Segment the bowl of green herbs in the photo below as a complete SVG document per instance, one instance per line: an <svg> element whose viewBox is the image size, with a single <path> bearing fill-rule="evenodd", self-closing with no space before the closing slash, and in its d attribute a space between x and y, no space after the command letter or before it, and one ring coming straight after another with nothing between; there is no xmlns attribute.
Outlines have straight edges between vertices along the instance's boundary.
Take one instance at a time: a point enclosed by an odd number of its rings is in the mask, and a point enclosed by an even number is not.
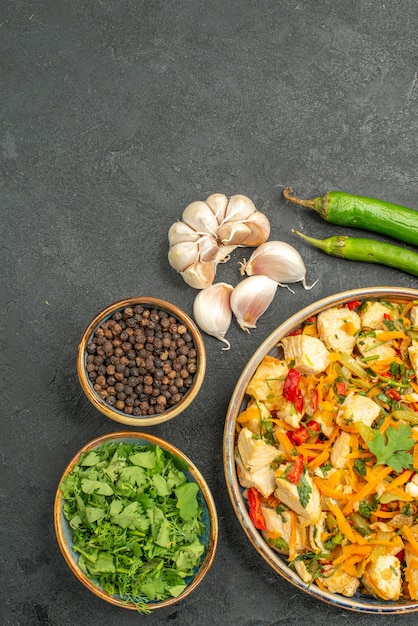
<svg viewBox="0 0 418 626"><path fill-rule="evenodd" d="M65 560L73 573L86 588L109 603L141 612L148 612L171 605L184 599L200 584L212 565L217 545L218 525L216 508L209 488L200 472L185 454L168 442L149 434L130 432L115 432L98 437L83 446L69 463L58 484L54 505L54 523L58 543Z"/></svg>

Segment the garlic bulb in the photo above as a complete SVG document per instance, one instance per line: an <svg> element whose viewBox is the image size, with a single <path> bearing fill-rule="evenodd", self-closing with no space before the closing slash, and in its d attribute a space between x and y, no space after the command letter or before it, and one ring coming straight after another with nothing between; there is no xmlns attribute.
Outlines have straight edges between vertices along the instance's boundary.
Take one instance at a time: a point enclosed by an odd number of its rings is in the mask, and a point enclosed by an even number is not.
<svg viewBox="0 0 418 626"><path fill-rule="evenodd" d="M259 275L264 275L275 281L281 285L284 283L293 283L301 281L305 289L310 289L315 285L317 281L310 286L307 286L305 281L306 269L304 262L300 254L294 247L287 243L282 241L267 241L256 248L248 261L244 260L241 264L240 271L241 275L247 274L248 276Z"/></svg>
<svg viewBox="0 0 418 626"><path fill-rule="evenodd" d="M215 235L218 227L218 223L216 218L212 211L205 202L199 201L195 201L188 205L184 210L182 216L182 220L188 225L201 234L208 234Z"/></svg>
<svg viewBox="0 0 418 626"><path fill-rule="evenodd" d="M225 194L219 193L209 195L205 202L200 200L192 202L183 210L181 222L177 222L170 227L168 234L170 248L168 254L168 259L171 266L180 273L187 283L197 289L202 289L212 283L215 277L217 264L229 261L231 252L238 246L249 246L254 247L266 241L270 233L270 225L267 216L256 209L255 205L251 199L241 194L232 195L229 199Z"/></svg>
<svg viewBox="0 0 418 626"><path fill-rule="evenodd" d="M232 311L236 317L240 327L248 332L250 328L256 328L256 323L260 316L265 312L275 296L278 286L277 282L264 275L256 275L243 279L233 290L230 301Z"/></svg>
<svg viewBox="0 0 418 626"><path fill-rule="evenodd" d="M181 276L188 285L196 289L203 289L211 285L214 281L216 270L216 262L212 261L201 261L197 260L191 265L190 265L180 272Z"/></svg>
<svg viewBox="0 0 418 626"><path fill-rule="evenodd" d="M233 286L226 283L215 283L199 292L194 300L193 311L195 320L201 330L225 343L227 346L221 349L226 350L230 349L230 344L224 337L232 321L232 311L230 305L230 297L233 290Z"/></svg>
<svg viewBox="0 0 418 626"><path fill-rule="evenodd" d="M170 247L168 255L168 259L170 264L176 271L180 272L190 265L194 263L197 254L199 250L198 244L195 242L189 242L185 241L176 244Z"/></svg>
<svg viewBox="0 0 418 626"><path fill-rule="evenodd" d="M178 243L195 241L201 237L200 233L197 232L192 228L182 221L173 223L168 232L168 238L170 245L174 245Z"/></svg>
<svg viewBox="0 0 418 626"><path fill-rule="evenodd" d="M218 224L222 223L225 216L226 209L228 205L228 198L225 194L219 193L213 193L206 199L206 203L214 214L217 220Z"/></svg>

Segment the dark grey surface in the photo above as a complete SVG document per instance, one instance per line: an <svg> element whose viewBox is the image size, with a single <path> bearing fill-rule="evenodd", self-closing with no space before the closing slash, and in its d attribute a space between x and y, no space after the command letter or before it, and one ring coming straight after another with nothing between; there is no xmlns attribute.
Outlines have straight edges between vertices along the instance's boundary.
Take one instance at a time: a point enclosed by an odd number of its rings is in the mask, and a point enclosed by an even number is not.
<svg viewBox="0 0 418 626"><path fill-rule="evenodd" d="M305 198L334 188L382 198L417 208L417 3L413 0L315 1L299 0L165 0L44 0L0 1L0 206L2 263L1 300L1 540L0 623L9 626L96 626L104 624L277 626L281 624L414 624L417 616L370 616L346 612L312 600L270 570L248 541L235 516L225 486L222 463L222 437L227 404L240 372L256 348L284 318L323 296L348 289L373 285L418 286L418 279L393 269L351 263L328 257L304 244L291 233L291 227L322 237L348 232L321 221L314 213L285 204L280 194L288 183ZM296 245L306 262L309 281L321 279L311 292L297 284L294 295L282 288L255 331L246 336L234 322L228 335L233 348L223 353L219 342L207 337L207 376L196 402L176 420L145 431L164 437L187 453L198 465L212 488L219 514L219 544L215 562L205 581L185 602L147 617L111 606L86 591L69 570L57 548L52 519L54 491L62 471L75 452L91 438L120 428L95 411L82 395L75 372L75 353L82 330L99 309L116 300L133 295L157 295L183 307L190 315L195 294L167 264L167 231L188 203L216 192L248 194L271 220L272 237ZM229 264L219 267L217 281L238 282L238 261L251 252L238 249Z"/></svg>

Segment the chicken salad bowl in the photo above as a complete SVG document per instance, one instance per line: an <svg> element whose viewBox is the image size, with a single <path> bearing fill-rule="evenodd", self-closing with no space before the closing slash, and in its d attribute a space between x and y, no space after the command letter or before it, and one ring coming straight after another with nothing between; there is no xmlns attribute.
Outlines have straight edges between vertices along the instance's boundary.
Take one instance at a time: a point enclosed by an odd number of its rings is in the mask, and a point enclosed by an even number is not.
<svg viewBox="0 0 418 626"><path fill-rule="evenodd" d="M255 548L272 568L289 582L318 599L348 610L370 613L400 614L418 610L418 290L395 287L374 287L344 292L322 299L289 318L268 337L254 354L240 376L229 404L224 431L224 468L229 495L240 523Z"/></svg>

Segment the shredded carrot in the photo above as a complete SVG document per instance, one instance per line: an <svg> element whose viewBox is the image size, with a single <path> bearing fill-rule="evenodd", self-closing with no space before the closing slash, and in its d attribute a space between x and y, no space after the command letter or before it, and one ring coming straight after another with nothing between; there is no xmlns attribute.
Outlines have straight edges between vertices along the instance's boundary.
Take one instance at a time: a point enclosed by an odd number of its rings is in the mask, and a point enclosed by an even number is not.
<svg viewBox="0 0 418 626"><path fill-rule="evenodd" d="M376 339L379 341L390 341L396 339L403 339L407 337L403 331L379 331L377 332L376 333Z"/></svg>
<svg viewBox="0 0 418 626"><path fill-rule="evenodd" d="M373 474L365 485L358 492L353 494L345 506L343 510L343 515L349 515L352 511L355 503L359 502L368 496L372 494L378 484L387 476L392 472L392 468L389 466L382 466L384 467L378 466L379 471L374 473L370 471L370 474Z"/></svg>
<svg viewBox="0 0 418 626"><path fill-rule="evenodd" d="M406 541L410 544L411 549L417 556L418 554L418 542L414 535L412 531L408 526L404 525L401 530L401 532Z"/></svg>
<svg viewBox="0 0 418 626"><path fill-rule="evenodd" d="M418 443L415 443L413 449L413 467L416 469L418 469ZM416 433L417 435L418 437L418 433Z"/></svg>
<svg viewBox="0 0 418 626"><path fill-rule="evenodd" d="M346 536L351 543L356 543L358 538L360 538L359 543L365 543L365 541L350 525L345 518L343 511L335 504L331 501L328 502L328 507L331 512L334 516L336 520L338 527L342 534Z"/></svg>
<svg viewBox="0 0 418 626"><path fill-rule="evenodd" d="M387 484L386 491L388 491L392 492L394 488L398 487L408 482L414 471L410 470L406 470L403 472L396 478L391 482Z"/></svg>
<svg viewBox="0 0 418 626"><path fill-rule="evenodd" d="M287 460L291 460L294 456L294 446L289 439L285 433L279 430L275 431L275 436L279 440L280 445L284 452Z"/></svg>

